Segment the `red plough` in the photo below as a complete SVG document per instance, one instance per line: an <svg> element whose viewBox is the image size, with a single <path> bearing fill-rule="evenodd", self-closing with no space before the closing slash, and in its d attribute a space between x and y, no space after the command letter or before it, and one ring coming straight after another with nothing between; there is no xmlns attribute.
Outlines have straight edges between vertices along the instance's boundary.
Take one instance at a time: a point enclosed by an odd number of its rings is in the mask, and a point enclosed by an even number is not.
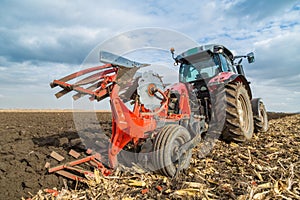
<svg viewBox="0 0 300 200"><path fill-rule="evenodd" d="M101 101L109 96L112 115L112 133L108 149L109 169L114 169L118 163L117 156L122 149L130 143L139 151L144 153L155 152L154 154L146 155L146 160L151 160L153 168L168 176L174 176L179 170L188 166L191 155L191 149L195 141L199 140L200 134L190 134L188 130L189 123L188 122L191 116L191 110L189 102L189 95L188 88L181 82L165 88L159 76L155 74L147 72L135 78L137 70L148 65L139 63L105 52L101 52L101 61L107 64L82 70L57 80L55 80L50 84L51 88L59 86L63 89L54 95L58 98L72 91L78 92L73 97L74 101L85 95L89 95L91 100ZM48 172L61 172L62 169L74 170L73 166L88 161L92 160L105 176L111 173L101 164L96 157L90 156L89 157L60 166L52 168ZM121 97L125 92L132 91L127 97L128 101L133 105L132 109L128 108ZM198 117L193 120L193 124L203 127L202 120ZM88 76L74 83L69 83L79 76ZM185 123L187 127L179 125L181 123ZM143 164L144 160L137 161ZM151 149L147 147L150 143Z"/></svg>

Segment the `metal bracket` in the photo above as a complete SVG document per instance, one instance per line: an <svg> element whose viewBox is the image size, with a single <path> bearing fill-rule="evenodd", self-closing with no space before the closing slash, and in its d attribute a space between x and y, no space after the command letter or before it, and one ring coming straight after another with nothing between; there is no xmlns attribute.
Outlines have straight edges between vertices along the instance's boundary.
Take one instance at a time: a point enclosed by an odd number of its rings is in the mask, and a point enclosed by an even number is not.
<svg viewBox="0 0 300 200"><path fill-rule="evenodd" d="M103 175L107 176L111 174L111 171L108 169L100 162L101 158L100 153L99 155L98 153L93 155L67 163L65 164L50 168L47 172L52 173L54 172L61 175L71 179L76 180L83 182L85 182L85 178L84 176L89 176L93 177L94 173L90 171L86 170L83 169L77 166L77 165L85 163L88 163L95 167L101 171ZM83 176L80 176L76 174L82 174Z"/></svg>

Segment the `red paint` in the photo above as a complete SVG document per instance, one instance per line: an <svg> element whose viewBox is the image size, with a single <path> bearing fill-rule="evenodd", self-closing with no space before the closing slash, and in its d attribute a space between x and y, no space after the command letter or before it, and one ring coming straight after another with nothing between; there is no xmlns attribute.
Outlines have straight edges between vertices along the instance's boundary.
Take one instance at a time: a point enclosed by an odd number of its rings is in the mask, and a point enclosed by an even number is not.
<svg viewBox="0 0 300 200"><path fill-rule="evenodd" d="M111 168L115 168L118 164L117 157L118 153L130 142L132 141L134 145L138 144L140 140L149 137L149 135L144 133L154 131L157 127L157 120L162 119L169 122L176 122L183 118L188 118L191 112L189 104L189 94L186 85L182 83L177 83L168 87L165 91L158 89L158 91L163 97L160 108L158 108L152 112L139 102L135 101L133 110L129 110L119 96L120 87L116 82L119 68L108 64L106 65L100 66L87 69L74 73L58 80L54 80L50 85L53 87L59 86L64 89L56 94L57 98L62 96L73 90L79 93L73 96L76 99L86 94L90 96L90 100L101 100L106 97L110 96L110 103L112 114L112 134L110 140L111 144L108 149L110 166ZM180 95L180 99L179 104L180 114L168 114L168 108L170 91L177 91ZM91 72L95 72L95 73L73 84L68 83L66 82L79 76L84 75ZM105 167L100 163L96 162L97 166L105 176L111 173ZM70 164L86 162L93 157L86 157L88 158L75 161ZM63 169L65 167L60 166L55 168L51 168L48 172ZM87 84L94 84L91 86L86 88L82 87ZM99 72L95 71L102 70Z"/></svg>
<svg viewBox="0 0 300 200"><path fill-rule="evenodd" d="M220 73L209 81L208 84L209 85L215 83L221 83L228 79L233 75L235 74L232 72L222 72Z"/></svg>

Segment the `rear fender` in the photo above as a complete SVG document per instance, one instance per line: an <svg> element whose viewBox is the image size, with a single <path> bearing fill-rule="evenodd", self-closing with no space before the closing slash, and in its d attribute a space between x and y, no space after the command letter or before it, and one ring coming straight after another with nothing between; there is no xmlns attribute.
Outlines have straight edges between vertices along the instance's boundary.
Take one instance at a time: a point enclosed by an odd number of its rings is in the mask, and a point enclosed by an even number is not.
<svg viewBox="0 0 300 200"><path fill-rule="evenodd" d="M255 117L260 117L260 103L264 104L263 103L263 100L260 98L253 98L251 101L252 109L254 118Z"/></svg>
<svg viewBox="0 0 300 200"><path fill-rule="evenodd" d="M209 81L208 84L209 87L212 88L216 85L221 84L221 83L226 84L234 82L240 82L244 84L246 89L248 92L249 98L252 99L252 94L250 86L249 87L250 82L248 82L246 78L242 75L233 73L234 72L222 72L220 73Z"/></svg>
<svg viewBox="0 0 300 200"><path fill-rule="evenodd" d="M251 89L249 84L251 83L245 78L245 76L239 74L235 74L233 75L228 79L227 83L234 82L242 82L248 92L248 94L251 101L252 98L252 94Z"/></svg>

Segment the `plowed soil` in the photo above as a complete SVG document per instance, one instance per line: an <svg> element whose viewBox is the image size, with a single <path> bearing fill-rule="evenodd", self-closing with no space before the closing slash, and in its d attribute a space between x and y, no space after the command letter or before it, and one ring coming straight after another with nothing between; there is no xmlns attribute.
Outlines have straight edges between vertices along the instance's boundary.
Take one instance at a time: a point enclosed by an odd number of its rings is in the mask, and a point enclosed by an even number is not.
<svg viewBox="0 0 300 200"><path fill-rule="evenodd" d="M14 199L29 198L38 199L45 196L51 197L43 189L56 187L60 196L67 195L71 198L80 197L102 199L122 198L133 199L163 199L167 198L202 199L262 199L287 198L296 199L300 198L300 115L290 115L274 113L269 113L270 127L268 133L258 133L251 141L241 144L228 144L218 141L212 151L205 158L200 158L199 153L195 148L190 167L182 173L179 177L172 179L148 172L147 173L128 171L118 172L111 178L100 177L100 184L80 185L75 189L76 182L68 180L54 174L49 174L44 166L47 161L51 161L51 165L59 164L48 156L53 150L65 157L67 161L73 159L67 154L71 148L81 152L78 142L79 138L74 124L72 112L0 112L0 199ZM98 117L107 132L110 132L110 113L99 113Z"/></svg>

